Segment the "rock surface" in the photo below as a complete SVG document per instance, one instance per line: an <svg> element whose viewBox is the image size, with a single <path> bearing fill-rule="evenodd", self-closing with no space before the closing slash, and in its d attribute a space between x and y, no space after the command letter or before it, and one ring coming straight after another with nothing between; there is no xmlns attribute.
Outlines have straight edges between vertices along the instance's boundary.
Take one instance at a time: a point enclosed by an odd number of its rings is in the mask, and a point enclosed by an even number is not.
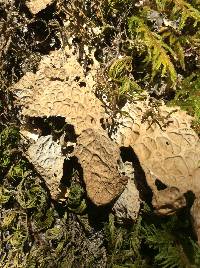
<svg viewBox="0 0 200 268"><path fill-rule="evenodd" d="M126 161L126 162L121 165L121 172L126 175L129 179L127 184L124 190L117 200L116 201L113 207L113 210L116 216L119 223L123 223L128 221L127 220L135 221L137 220L140 208L141 202L138 189L137 189L135 181L134 169L131 162Z"/></svg>

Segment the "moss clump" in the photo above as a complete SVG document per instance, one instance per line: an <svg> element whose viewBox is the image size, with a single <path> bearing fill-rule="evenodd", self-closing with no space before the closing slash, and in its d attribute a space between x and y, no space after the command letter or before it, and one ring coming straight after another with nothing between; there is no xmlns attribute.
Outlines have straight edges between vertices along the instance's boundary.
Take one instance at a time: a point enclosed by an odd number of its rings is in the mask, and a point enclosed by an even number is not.
<svg viewBox="0 0 200 268"><path fill-rule="evenodd" d="M9 126L2 129L2 131L0 133L0 175L3 175L9 168L12 164L14 162L17 150L17 144L19 140L19 130L15 127L9 127Z"/></svg>
<svg viewBox="0 0 200 268"><path fill-rule="evenodd" d="M170 105L178 105L183 109L185 110L194 117L193 127L196 129L197 133L199 133L200 135L200 74L198 73L194 73L187 77L181 81L179 86L176 92L175 98L171 101Z"/></svg>
<svg viewBox="0 0 200 268"><path fill-rule="evenodd" d="M86 201L84 197L83 196L85 191L84 190L79 184L75 184L70 187L70 189L67 201L68 209L73 212L76 213L83 213L87 207Z"/></svg>
<svg viewBox="0 0 200 268"><path fill-rule="evenodd" d="M187 219L187 212L183 210L179 215L176 215L165 218L159 218L152 214L152 212L148 207L148 213L147 211L142 214L134 225L126 226L119 226L111 213L109 217L109 221L105 226L105 230L108 254L108 267L117 267L115 268L124 267L161 267L168 268L175 267L173 268L199 267L200 263L199 255L200 253L200 248L192 239L191 227L190 223Z"/></svg>

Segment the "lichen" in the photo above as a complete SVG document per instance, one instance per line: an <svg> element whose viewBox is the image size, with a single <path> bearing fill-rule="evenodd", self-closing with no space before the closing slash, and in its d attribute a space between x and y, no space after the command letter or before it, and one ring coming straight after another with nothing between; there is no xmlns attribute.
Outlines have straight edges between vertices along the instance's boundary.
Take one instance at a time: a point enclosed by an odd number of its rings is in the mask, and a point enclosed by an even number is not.
<svg viewBox="0 0 200 268"><path fill-rule="evenodd" d="M24 118L59 116L64 117L67 123L73 126L77 136L77 145L73 154L78 158L83 169L83 177L89 198L97 205L103 205L109 203L122 192L127 181L127 179L119 174L118 167L118 163L120 159L120 150L116 143L109 138L107 132L102 128L101 123L105 113L101 103L94 94L92 90L95 80L91 84L91 79L94 71L92 71L85 77L83 70L72 51L66 48L64 53L62 50L56 51L49 56L44 57L36 74L28 73L13 87L13 93L16 94L18 103L22 109L21 113ZM53 178L46 183L50 185L50 189L52 194L56 191ZM34 163L33 158L28 151L29 159ZM46 161L45 154L39 155ZM47 178L50 174L47 172L46 176L42 175ZM41 173L40 167L37 171ZM53 173L53 166L50 171ZM43 170L46 169L44 165Z"/></svg>
<svg viewBox="0 0 200 268"><path fill-rule="evenodd" d="M26 5L29 9L31 13L35 15L36 14L43 10L44 9L49 5L53 3L53 0L27 0L26 3Z"/></svg>
<svg viewBox="0 0 200 268"><path fill-rule="evenodd" d="M192 117L178 107L168 107L163 104L157 107L151 106L147 101L143 102L142 101L131 104L127 104L123 109L129 116L122 116L119 120L120 125L115 137L118 142L119 146L132 147L140 162L141 166L144 170L147 182L153 192L153 198L152 202L158 214L167 215L186 205L184 194L191 190L195 195L195 197L198 201L200 197L200 186L199 182L200 170L199 166L200 152L200 141L198 135L191 127ZM198 218L198 214L196 214L194 217ZM161 183L161 189L159 185Z"/></svg>

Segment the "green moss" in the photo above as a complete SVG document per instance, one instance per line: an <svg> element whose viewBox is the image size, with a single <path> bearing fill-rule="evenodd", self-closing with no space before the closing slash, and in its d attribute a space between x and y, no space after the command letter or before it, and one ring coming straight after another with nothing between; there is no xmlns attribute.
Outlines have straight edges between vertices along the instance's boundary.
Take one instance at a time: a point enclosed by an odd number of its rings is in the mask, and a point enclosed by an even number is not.
<svg viewBox="0 0 200 268"><path fill-rule="evenodd" d="M46 192L43 187L39 184L39 180L32 174L26 174L23 179L19 184L17 188L17 193L16 198L21 207L25 209L34 208L38 208L42 209L47 203L48 196Z"/></svg>
<svg viewBox="0 0 200 268"><path fill-rule="evenodd" d="M47 209L38 207L38 210L34 211L32 217L31 215L31 220L33 224L34 228L36 231L40 231L45 230L51 227L53 224L55 220L55 215L54 217L55 212L53 208L49 208Z"/></svg>
<svg viewBox="0 0 200 268"><path fill-rule="evenodd" d="M16 146L16 145L19 140L20 135L19 134L19 128L15 127L12 127L8 126L7 128L6 126L0 134L0 146L3 147L8 147L8 146L12 148L12 147Z"/></svg>
<svg viewBox="0 0 200 268"><path fill-rule="evenodd" d="M85 193L84 189L78 184L73 184L70 188L70 189L67 201L67 205L69 210L75 213L82 214L86 210L87 206L86 201L84 197L84 193Z"/></svg>
<svg viewBox="0 0 200 268"><path fill-rule="evenodd" d="M194 73L182 80L176 91L176 93L175 98L169 103L172 105L179 105L182 109L187 111L190 115L194 116L194 120L193 124L199 134L200 134L200 83L200 74L198 73Z"/></svg>

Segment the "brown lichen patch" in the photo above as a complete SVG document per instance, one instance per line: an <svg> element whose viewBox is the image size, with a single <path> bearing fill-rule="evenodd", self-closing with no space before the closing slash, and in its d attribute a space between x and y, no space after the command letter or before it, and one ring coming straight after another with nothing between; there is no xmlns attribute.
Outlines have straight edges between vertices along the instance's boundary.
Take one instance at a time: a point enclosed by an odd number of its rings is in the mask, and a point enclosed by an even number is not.
<svg viewBox="0 0 200 268"><path fill-rule="evenodd" d="M169 187L163 190L160 190L160 194L153 197L152 203L156 211L159 215L168 215L172 214L179 209L185 206L186 206L186 202L185 198L176 187Z"/></svg>
<svg viewBox="0 0 200 268"><path fill-rule="evenodd" d="M127 178L120 175L118 171L119 153L119 147L114 144L108 137L106 132L92 129L89 128L83 131L77 140L77 146L75 150L75 155L78 157L84 172L83 176L86 184L86 188L88 193L92 193L90 195L91 200L98 205L109 203L122 192L127 181Z"/></svg>
<svg viewBox="0 0 200 268"><path fill-rule="evenodd" d="M196 232L196 233L198 239L198 243L200 244L200 212L199 214L200 208L200 198L196 198L193 205L191 209L191 213L193 221L193 226Z"/></svg>

